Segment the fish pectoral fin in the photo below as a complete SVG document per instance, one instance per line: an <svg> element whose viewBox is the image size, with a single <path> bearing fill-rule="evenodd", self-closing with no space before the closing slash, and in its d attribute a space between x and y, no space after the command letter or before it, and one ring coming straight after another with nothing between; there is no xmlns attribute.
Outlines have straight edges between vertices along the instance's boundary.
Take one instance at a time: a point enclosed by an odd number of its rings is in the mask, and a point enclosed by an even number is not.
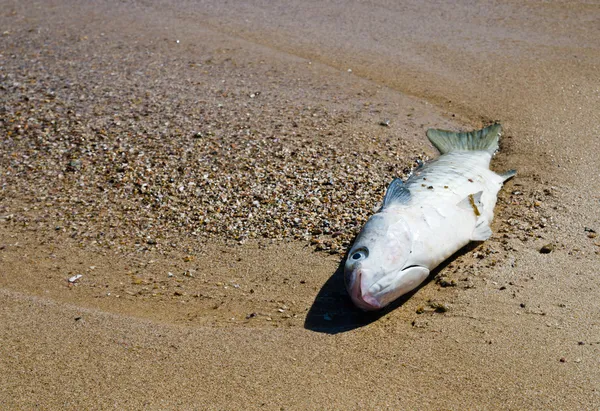
<svg viewBox="0 0 600 411"><path fill-rule="evenodd" d="M490 238L492 234L492 231L487 220L481 217L471 235L470 241L484 241Z"/></svg>
<svg viewBox="0 0 600 411"><path fill-rule="evenodd" d="M489 222L483 215L484 208L481 199L483 191L480 191L474 194L470 194L457 205L463 209L472 211L476 219L476 225L470 239L472 241L486 241L492 234Z"/></svg>
<svg viewBox="0 0 600 411"><path fill-rule="evenodd" d="M465 198L458 203L458 207L467 210L472 210L478 220L483 213L483 203L481 202L481 198L484 191L480 191L474 194L470 194Z"/></svg>

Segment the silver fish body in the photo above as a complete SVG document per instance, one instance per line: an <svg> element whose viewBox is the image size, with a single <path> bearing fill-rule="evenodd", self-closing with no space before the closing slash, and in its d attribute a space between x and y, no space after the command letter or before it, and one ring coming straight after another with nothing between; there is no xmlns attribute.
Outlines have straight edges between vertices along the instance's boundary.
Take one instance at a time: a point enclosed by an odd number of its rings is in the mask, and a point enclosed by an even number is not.
<svg viewBox="0 0 600 411"><path fill-rule="evenodd" d="M377 310L417 287L426 279L434 268L469 242L486 240L492 233L490 227L498 192L505 181L516 174L512 170L500 176L489 169L490 160L497 149L501 126L496 124L482 130L468 133L456 133L439 130L429 130L427 134L430 140L442 153L438 159L416 170L406 182L396 178L388 188L381 209L369 219L355 240L346 260L344 274L347 289L355 305L365 310Z"/></svg>

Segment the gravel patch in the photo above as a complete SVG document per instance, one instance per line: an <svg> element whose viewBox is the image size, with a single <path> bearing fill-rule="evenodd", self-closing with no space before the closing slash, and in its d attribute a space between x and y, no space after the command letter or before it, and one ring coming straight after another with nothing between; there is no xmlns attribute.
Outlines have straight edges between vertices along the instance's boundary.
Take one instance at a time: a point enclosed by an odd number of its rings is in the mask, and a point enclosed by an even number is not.
<svg viewBox="0 0 600 411"><path fill-rule="evenodd" d="M397 134L418 127L412 123L413 107L404 107L404 129L395 126L380 104L371 101L376 92L357 88L355 102L346 105L343 94L324 84L310 84L310 65L301 59L293 62L297 70L306 71L303 78L294 79L259 59L254 61L231 50L207 48L200 53L164 53L178 43L142 47L130 38L120 41L67 34L55 41L25 27L2 37L4 52L0 58L0 124L1 216L15 227L65 234L81 242L120 249L176 246L178 237L196 237L200 242L215 239L242 244L248 239L301 240L309 242L318 250L342 252L382 198L386 185L396 176L405 176L417 162L427 158L427 153L402 140ZM85 59L69 60L73 54L85 55Z"/></svg>

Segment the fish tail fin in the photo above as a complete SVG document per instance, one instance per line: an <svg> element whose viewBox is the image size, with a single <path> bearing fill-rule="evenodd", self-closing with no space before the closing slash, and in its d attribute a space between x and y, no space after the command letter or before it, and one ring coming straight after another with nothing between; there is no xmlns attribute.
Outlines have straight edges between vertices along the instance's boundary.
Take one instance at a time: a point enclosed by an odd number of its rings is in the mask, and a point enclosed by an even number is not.
<svg viewBox="0 0 600 411"><path fill-rule="evenodd" d="M498 148L498 143L501 131L501 125L497 123L480 130L468 132L456 132L434 129L427 130L427 136L431 143L443 154L453 151L486 151L492 155Z"/></svg>

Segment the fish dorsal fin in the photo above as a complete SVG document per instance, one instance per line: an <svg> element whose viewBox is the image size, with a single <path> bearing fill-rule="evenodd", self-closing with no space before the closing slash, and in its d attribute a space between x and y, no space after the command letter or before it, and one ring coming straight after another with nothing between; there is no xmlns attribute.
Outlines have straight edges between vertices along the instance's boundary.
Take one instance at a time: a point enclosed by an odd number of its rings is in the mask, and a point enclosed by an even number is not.
<svg viewBox="0 0 600 411"><path fill-rule="evenodd" d="M488 239L492 234L488 219L483 215L484 207L481 198L484 191L480 191L474 194L470 194L457 205L466 210L471 210L475 216L476 220L476 225L471 235L470 241L483 241Z"/></svg>
<svg viewBox="0 0 600 411"><path fill-rule="evenodd" d="M392 205L402 204L406 204L410 201L411 195L409 190L404 183L400 178L395 178L392 182L387 189L383 202L382 209L384 209Z"/></svg>

